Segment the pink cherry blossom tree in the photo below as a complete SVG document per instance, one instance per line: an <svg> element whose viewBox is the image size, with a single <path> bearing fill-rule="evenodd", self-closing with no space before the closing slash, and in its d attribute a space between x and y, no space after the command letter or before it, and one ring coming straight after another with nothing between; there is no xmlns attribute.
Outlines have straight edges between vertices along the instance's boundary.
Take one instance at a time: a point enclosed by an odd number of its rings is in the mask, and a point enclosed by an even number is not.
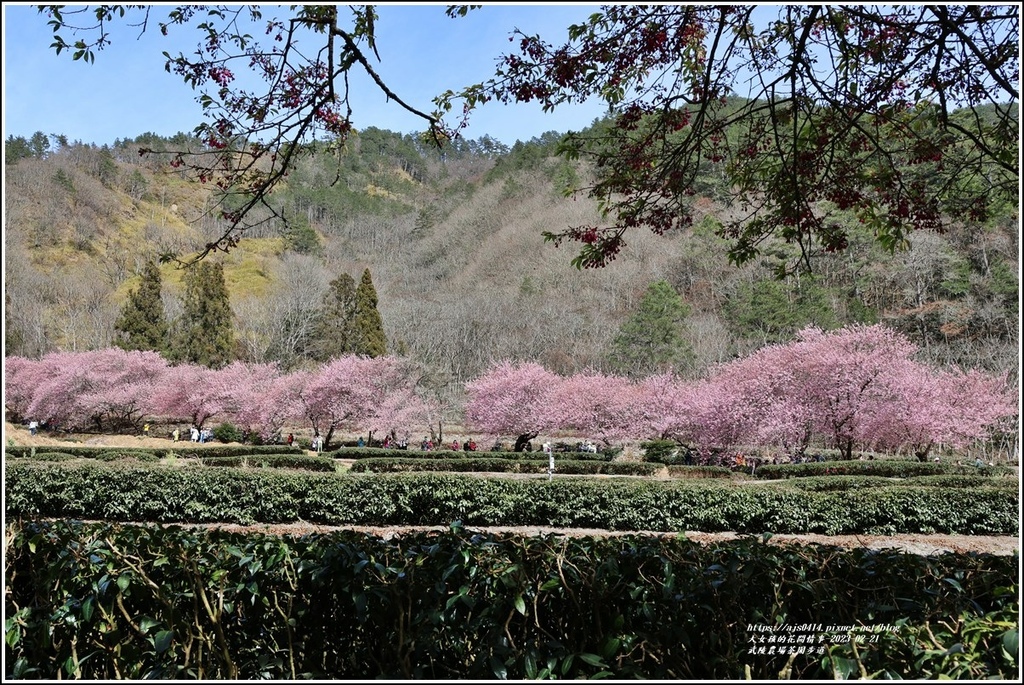
<svg viewBox="0 0 1024 685"><path fill-rule="evenodd" d="M896 380L914 371L913 355L917 348L900 334L881 325L867 326L857 325L829 332L810 327L800 332L794 342L764 347L745 358L724 365L717 370L711 381L732 397L734 405L715 408L706 418L709 424L719 424L719 432L726 427L722 422L733 423L733 431L748 441L763 444L779 444L800 454L815 437L838 449L849 459L855 446L869 444L879 417L887 415L903 399Z"/></svg>
<svg viewBox="0 0 1024 685"><path fill-rule="evenodd" d="M481 376L467 383L466 422L474 429L490 435L516 435L515 450L522 451L528 443L542 431L557 428L553 403L553 394L563 379L535 362L514 363L508 360L494 364Z"/></svg>
<svg viewBox="0 0 1024 685"><path fill-rule="evenodd" d="M197 428L202 429L207 420L223 412L222 398L214 396L210 389L212 370L198 365L185 363L168 367L160 380L153 397L154 410L163 417L175 420L186 419Z"/></svg>
<svg viewBox="0 0 1024 685"><path fill-rule="evenodd" d="M137 427L145 415L153 413L152 398L159 379L167 367L166 361L155 352L143 351L127 351L116 348L95 351L49 354L40 359L40 367L46 371L32 391L32 399L27 409L28 415L41 417L43 421L69 429L83 429L100 430L111 428Z"/></svg>
<svg viewBox="0 0 1024 685"><path fill-rule="evenodd" d="M371 366L369 359L356 356L344 356L332 360L316 371L295 374L299 404L305 419L309 422L315 433L323 437L325 446L329 447L335 431L341 428L350 428L370 410L374 395L370 379Z"/></svg>
<svg viewBox="0 0 1024 685"><path fill-rule="evenodd" d="M582 373L565 378L553 385L548 402L551 425L556 428L575 430L585 436L597 439L608 445L614 441L636 436L639 427L640 409L642 396L637 386L626 377L594 373Z"/></svg>
<svg viewBox="0 0 1024 685"><path fill-rule="evenodd" d="M392 432L423 420L428 406L415 395L416 377L402 360L389 356L373 358L353 355L348 355L334 359L315 371L296 373L293 378L301 415L324 440L325 447L329 447L336 430L366 428L372 431Z"/></svg>
<svg viewBox="0 0 1024 685"><path fill-rule="evenodd" d="M28 412L35 390L47 379L48 375L45 367L40 361L18 356L11 356L4 359L4 397L5 409L10 419L15 422L20 422L32 418Z"/></svg>
<svg viewBox="0 0 1024 685"><path fill-rule="evenodd" d="M765 347L748 356L720 366L702 387L697 414L703 439L724 448L739 444L780 445L791 453L802 454L814 436L814 421L810 409L814 405L795 389L802 374L800 351L792 344Z"/></svg>
<svg viewBox="0 0 1024 685"><path fill-rule="evenodd" d="M145 416L153 416L152 397L159 381L167 367L167 361L154 351L128 351L112 348L98 351L93 355L93 373L101 379L79 398L84 411L94 416L103 416L115 429L125 427L137 428Z"/></svg>
<svg viewBox="0 0 1024 685"><path fill-rule="evenodd" d="M39 369L45 369L45 373L35 376L36 383L31 390L31 399L26 411L27 415L51 426L67 429L94 427L93 417L85 415L81 410L79 400L80 395L87 390L91 382L88 366L83 366L81 353L56 352L43 356L39 361Z"/></svg>
<svg viewBox="0 0 1024 685"><path fill-rule="evenodd" d="M734 440L779 445L799 454L815 439L839 449L848 460L856 446L883 449L911 448L922 459L935 443L960 444L983 436L1004 417L1015 415L1018 409L1007 393L1005 380L977 372L939 372L912 359L918 348L900 333L879 325L856 325L830 332L809 328L801 331L794 342L769 346L717 369L711 379L711 403L702 413L701 422L705 440L721 444Z"/></svg>
<svg viewBox="0 0 1024 685"><path fill-rule="evenodd" d="M295 414L297 402L296 390L290 376L282 375L277 364L259 364L236 362L217 370L211 370L206 386L224 419L232 421L249 436L257 436L264 441L272 441L277 436L285 422Z"/></svg>
<svg viewBox="0 0 1024 685"><path fill-rule="evenodd" d="M976 370L964 371L959 369L937 370L918 363L904 375L895 380L903 400L884 414L878 415L869 427L869 437L874 448L892 450L909 449L923 462L935 445L940 444L963 448L975 441L986 438L1006 420L1017 415L1019 408L1005 375L997 376Z"/></svg>
<svg viewBox="0 0 1024 685"><path fill-rule="evenodd" d="M431 424L431 418L440 414L440 409L435 400L425 399L418 394L418 375L410 362L391 356L373 358L374 367L373 379L379 399L375 402L370 413L359 422L361 426L369 429L371 440L373 433L388 434L395 438L401 430L407 433L412 428Z"/></svg>
<svg viewBox="0 0 1024 685"><path fill-rule="evenodd" d="M745 400L743 389L721 377L713 377L699 382L694 387L690 426L692 440L702 463L712 463L716 454L720 456L737 445L753 443L756 435L757 410Z"/></svg>
<svg viewBox="0 0 1024 685"><path fill-rule="evenodd" d="M828 443L841 450L845 458L850 459L855 445L870 442L871 427L875 417L892 411L902 398L897 381L902 375L913 372L913 355L918 348L901 334L881 325L853 326L827 333L811 328L801 332L792 347L794 359L785 383L811 415L815 427Z"/></svg>
<svg viewBox="0 0 1024 685"><path fill-rule="evenodd" d="M692 443L697 432L696 419L697 400L695 383L686 381L673 374L666 373L654 375L642 380L637 388L637 399L632 419L634 423L633 436L643 438L673 439L682 443Z"/></svg>

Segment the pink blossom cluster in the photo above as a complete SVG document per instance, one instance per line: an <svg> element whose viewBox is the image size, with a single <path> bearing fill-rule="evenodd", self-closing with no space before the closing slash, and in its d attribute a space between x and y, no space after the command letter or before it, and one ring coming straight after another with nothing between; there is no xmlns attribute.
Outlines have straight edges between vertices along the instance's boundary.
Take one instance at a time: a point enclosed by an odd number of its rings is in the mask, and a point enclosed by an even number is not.
<svg viewBox="0 0 1024 685"><path fill-rule="evenodd" d="M689 381L667 373L638 380L595 372L562 377L533 362L500 362L466 385L466 426L484 434L518 436L570 431L607 443L629 439L670 438L706 451L741 445L776 446L795 454L815 445L839 448L849 457L853 450L910 451L923 459L936 444L961 447L985 438L1020 410L1007 378L974 370L936 369L915 360L916 347L900 334L882 326L853 326L829 332L808 327L791 343L772 345L713 369L706 378ZM119 430L159 418L202 426L212 421L232 423L267 440L288 423L302 423L329 442L338 430L392 433L428 424L438 409L417 395L416 375L401 358L344 356L311 370L283 373L275 366L236 362L217 371L187 364L171 365L154 352L110 350L52 353L37 360L15 357L5 359L5 406L12 420L33 420L68 430Z"/></svg>
<svg viewBox="0 0 1024 685"><path fill-rule="evenodd" d="M714 368L705 379L689 381L667 374L636 381L594 372L561 377L534 363L500 362L467 385L466 420L472 428L489 434L514 435L573 430L599 440L670 438L708 450L743 445L778 446L790 453L800 453L812 444L841 449L848 457L854 449L893 451L908 450L923 458L936 443L959 448L989 435L1004 419L1018 415L1018 405L1005 377L973 371L935 369L914 359L917 347L900 334L881 325L855 325L828 333L811 327L800 332L795 342L766 346L748 356Z"/></svg>
<svg viewBox="0 0 1024 685"><path fill-rule="evenodd" d="M11 420L34 420L62 430L124 430L154 419L185 422L200 428L212 422L231 422L241 429L268 439L289 422L302 422L325 437L325 446L338 428L390 432L425 424L430 407L415 394L416 377L403 360L393 357L368 358L352 356L338 358L314 370L283 373L274 365L236 362L218 370L189 364L171 365L155 352L126 351L114 348L95 351L51 353L37 360L9 356L5 361L5 405Z"/></svg>

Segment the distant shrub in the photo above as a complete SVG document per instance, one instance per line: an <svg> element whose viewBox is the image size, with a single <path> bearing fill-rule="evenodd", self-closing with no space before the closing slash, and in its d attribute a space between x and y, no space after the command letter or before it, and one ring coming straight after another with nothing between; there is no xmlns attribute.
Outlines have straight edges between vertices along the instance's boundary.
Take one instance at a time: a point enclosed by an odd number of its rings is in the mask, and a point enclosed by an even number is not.
<svg viewBox="0 0 1024 685"><path fill-rule="evenodd" d="M257 431L243 431L241 434L241 442L255 446L276 445L277 443L276 439L267 440Z"/></svg>
<svg viewBox="0 0 1024 685"><path fill-rule="evenodd" d="M238 442L243 442L243 435L242 431L232 424L228 422L224 422L217 426L213 430L213 437L217 440L223 443Z"/></svg>
<svg viewBox="0 0 1024 685"><path fill-rule="evenodd" d="M651 441L643 442L639 445L644 454L644 458L646 461L670 465L682 465L687 463L687 458L691 453L688 447L673 440L653 440Z"/></svg>
<svg viewBox="0 0 1024 685"><path fill-rule="evenodd" d="M246 457L252 455L282 454L289 455L305 454L299 447L290 447L286 445L265 445L261 446L247 445L224 445L209 443L201 445L193 443L186 443L186 447L174 451L174 456L186 459L216 457Z"/></svg>
<svg viewBox="0 0 1024 685"><path fill-rule="evenodd" d="M590 458L595 458L610 461L617 457L624 451L624 447L620 446L610 446L602 448L596 455L591 453ZM581 454L573 458L585 460L589 458L585 454Z"/></svg>
<svg viewBox="0 0 1024 685"><path fill-rule="evenodd" d="M334 458L347 459L370 459L389 458L412 459L478 459L482 458L495 459L507 459L515 461L522 459L531 453L513 452L457 451L442 449L428 450L366 447L347 447L343 446L324 454ZM589 455L593 457L603 458L599 455Z"/></svg>

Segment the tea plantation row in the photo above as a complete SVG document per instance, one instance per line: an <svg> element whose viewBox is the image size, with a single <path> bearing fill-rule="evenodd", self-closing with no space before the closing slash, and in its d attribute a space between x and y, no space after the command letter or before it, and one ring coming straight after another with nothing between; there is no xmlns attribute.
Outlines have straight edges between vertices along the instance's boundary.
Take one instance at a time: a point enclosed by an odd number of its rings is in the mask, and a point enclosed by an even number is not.
<svg viewBox="0 0 1024 685"><path fill-rule="evenodd" d="M453 524L449 530L408 534L389 539L349 531L293 537L150 526L60 523L13 524L8 529L5 679L187 679L254 680L345 679L556 679L601 678L680 680L800 679L1020 679L1017 642L1019 556L967 555L914 556L891 551L769 544L755 537L705 546L676 536L583 537L488 535Z"/></svg>
<svg viewBox="0 0 1024 685"><path fill-rule="evenodd" d="M47 462L18 459L7 463L4 491L7 516L166 522L285 523L299 521L328 525L446 525L454 519L481 526L549 526L624 530L851 534L942 533L973 535L1019 535L1018 492L1005 486L953 488L924 485L801 490L784 483L744 485L718 481L572 478L542 479L485 478L456 474L325 474L237 469L175 468L162 465Z"/></svg>

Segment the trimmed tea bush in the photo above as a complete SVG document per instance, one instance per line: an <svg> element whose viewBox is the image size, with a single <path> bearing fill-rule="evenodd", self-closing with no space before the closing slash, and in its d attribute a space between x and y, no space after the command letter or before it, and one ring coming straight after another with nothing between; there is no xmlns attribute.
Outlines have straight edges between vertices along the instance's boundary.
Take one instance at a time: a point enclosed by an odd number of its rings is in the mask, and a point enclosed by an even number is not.
<svg viewBox="0 0 1024 685"><path fill-rule="evenodd" d="M322 474L230 469L184 469L153 465L15 461L8 463L5 473L5 504L7 515L132 521L274 523L300 520L327 525L440 525L456 519L472 525L533 525L621 530L679 531L683 530L839 534L952 533L972 535L1018 535L1018 492L1002 488L950 489L908 486L827 492L807 492L789 488L740 485L715 479L699 481L677 480L565 478L541 479L486 478L455 474Z"/></svg>
<svg viewBox="0 0 1024 685"><path fill-rule="evenodd" d="M301 448L284 445L255 446L251 445L218 445L193 443L184 441L171 448L145 447L124 447L63 445L59 447L45 448L26 446L7 446L4 452L16 458L27 458L43 450L63 452L81 458L97 459L103 454L114 451L125 454L143 452L162 458L173 456L187 458L191 457L240 456L259 454L306 454Z"/></svg>
<svg viewBox="0 0 1024 685"><path fill-rule="evenodd" d="M336 461L328 457L299 454L295 455L266 454L262 455L203 457L199 460L204 466L238 468L272 468L293 469L332 473L336 471L337 467Z"/></svg>
<svg viewBox="0 0 1024 685"><path fill-rule="evenodd" d="M669 477L678 478L690 478L694 479L711 478L723 478L728 479L732 477L732 471L726 467L716 466L676 465L671 465L667 468Z"/></svg>
<svg viewBox="0 0 1024 685"><path fill-rule="evenodd" d="M354 463L351 469L352 473L388 473L422 471L445 472L460 472L546 474L550 465L548 460L526 460L518 461L505 458L476 458L435 459L417 458L404 459L398 458L362 459ZM555 459L555 474L590 475L604 474L608 475L650 476L657 470L657 465L631 462L609 462Z"/></svg>
<svg viewBox="0 0 1024 685"><path fill-rule="evenodd" d="M860 667L894 678L940 677L1018 680L1016 640L1019 556L948 554L926 557L874 550L771 544L756 537L705 545L677 536L584 537L492 535L452 524L445 530L406 534L389 539L348 531L295 537L154 526L30 522L10 527L7 548L6 675L12 678L96 680L494 680L606 678L671 680L822 679L860 675Z"/></svg>
<svg viewBox="0 0 1024 685"><path fill-rule="evenodd" d="M974 466L949 464L944 462L924 462L904 460L858 460L854 461L835 461L794 464L765 464L757 467L754 474L757 478L770 479L799 478L817 476L877 476L893 478L906 478L919 476L948 475L993 476L1012 475L1016 473L1012 467L1003 465L978 467Z"/></svg>
<svg viewBox="0 0 1024 685"><path fill-rule="evenodd" d="M95 458L100 461L112 461L133 460L141 462L158 462L160 458L155 455L152 451L127 449L128 450L117 449L113 449L97 453Z"/></svg>

